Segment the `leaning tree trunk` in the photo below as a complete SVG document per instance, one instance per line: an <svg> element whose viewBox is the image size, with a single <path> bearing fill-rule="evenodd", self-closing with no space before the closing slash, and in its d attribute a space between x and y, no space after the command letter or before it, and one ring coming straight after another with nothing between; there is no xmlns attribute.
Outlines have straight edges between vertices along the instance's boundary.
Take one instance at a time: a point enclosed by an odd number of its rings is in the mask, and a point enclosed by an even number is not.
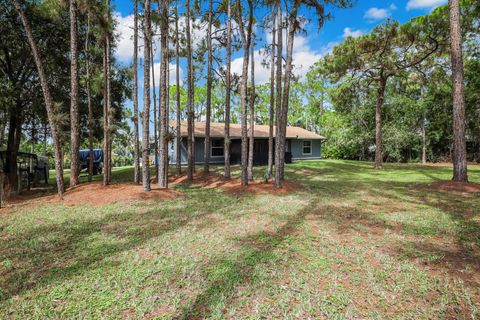
<svg viewBox="0 0 480 320"><path fill-rule="evenodd" d="M272 10L272 38L271 53L270 72L271 70L270 79L270 98L269 121L269 128L268 151L268 165L267 167L268 177L271 177L272 173L273 165L274 144L273 137L274 119L275 99L275 48L275 36L276 32L275 27L275 18L276 14L275 10Z"/></svg>
<svg viewBox="0 0 480 320"><path fill-rule="evenodd" d="M462 39L460 21L460 9L458 0L449 0L451 51L452 75L453 88L452 92L453 100L453 121L454 139L453 162L453 181L468 182L466 151L465 128L465 109L464 86L463 54L462 49Z"/></svg>
<svg viewBox="0 0 480 320"><path fill-rule="evenodd" d="M160 82L160 103L159 107L160 117L160 148L159 152L160 162L158 169L158 186L162 188L167 188L167 157L168 159L167 137L167 83L168 53L167 54L168 46L168 0L162 0L160 3L160 13L161 35L161 59Z"/></svg>
<svg viewBox="0 0 480 320"><path fill-rule="evenodd" d="M49 124L51 128L52 138L54 146L55 164L56 178L58 195L62 198L64 190L62 154L60 135L59 129L55 119L56 116L54 103L48 86L48 82L38 48L33 36L32 30L28 20L24 13L18 0L12 0L16 10L19 15L25 30L28 41L29 42L37 69L40 82L45 102Z"/></svg>
<svg viewBox="0 0 480 320"><path fill-rule="evenodd" d="M187 170L187 181L193 181L194 165L194 139L193 141L194 133L194 104L193 79L192 56L191 44L190 15L190 0L186 0L186 26L187 70L187 85L188 89L187 106L187 145L188 143L187 150L188 165Z"/></svg>
<svg viewBox="0 0 480 320"><path fill-rule="evenodd" d="M229 180L231 176L230 171L230 105L231 83L231 7L230 0L227 0L227 33L226 56L226 77L225 84L226 88L225 97L225 114L224 119L225 123L224 132L224 178Z"/></svg>
<svg viewBox="0 0 480 320"><path fill-rule="evenodd" d="M276 99L275 122L276 123L275 134L275 184L277 188L281 188L281 172L280 163L281 159L280 155L283 150L281 147L281 131L282 97L282 75L283 53L283 29L282 12L280 2L278 2L277 5L277 61L276 70L277 74L276 85Z"/></svg>
<svg viewBox="0 0 480 320"><path fill-rule="evenodd" d="M383 169L383 155L382 132L382 111L384 103L384 98L387 80L386 78L382 76L379 82L379 86L377 92L377 98L375 118L376 141L375 156L375 160L374 169Z"/></svg>
<svg viewBox="0 0 480 320"><path fill-rule="evenodd" d="M207 76L206 109L205 139L204 144L204 173L207 174L209 173L210 152L210 131L211 109L212 81L212 61L213 57L212 48L212 34L213 4L213 0L209 0L208 24L207 35L208 56L207 69Z"/></svg>
<svg viewBox="0 0 480 320"><path fill-rule="evenodd" d="M288 33L287 38L286 61L285 69L284 86L282 94L282 106L279 125L280 127L280 137L278 137L280 141L279 165L276 169L276 187L279 188L284 177L285 152L286 138L286 130L288 118L289 91L290 87L290 82L292 70L293 54L293 47L297 23L296 22L298 6L298 3L296 2L289 16Z"/></svg>
<svg viewBox="0 0 480 320"><path fill-rule="evenodd" d="M249 140L248 161L248 166L247 171L249 181L253 180L253 172L254 150L254 134L255 112L255 98L256 92L255 94L254 67L254 45L252 40L251 47L251 86L249 106L250 116Z"/></svg>
<svg viewBox="0 0 480 320"><path fill-rule="evenodd" d="M134 129L134 182L139 185L140 182L140 162L139 139L139 130L138 121L139 117L138 110L138 5L137 0L134 0L134 55L133 74L134 95L133 99L134 109L133 119Z"/></svg>
<svg viewBox="0 0 480 320"><path fill-rule="evenodd" d="M78 91L79 82L78 73L78 38L77 15L77 5L76 0L69 0L69 7L70 30L71 76L71 86L70 97L71 101L70 108L71 132L71 153L70 176L70 186L77 186L79 181L80 158L79 160L80 138L79 100Z"/></svg>
<svg viewBox="0 0 480 320"><path fill-rule="evenodd" d="M175 10L175 40L176 44L175 48L176 70L176 174L177 176L181 175L181 128L180 93L180 87L179 64L179 41L178 18L178 0L177 0Z"/></svg>
<svg viewBox="0 0 480 320"><path fill-rule="evenodd" d="M150 0L145 0L144 7L144 79L144 104L142 130L143 131L142 138L142 179L143 189L147 192L151 190L150 182L149 163L149 135L150 113L150 75L151 41L152 36L151 35L150 6Z"/></svg>
<svg viewBox="0 0 480 320"><path fill-rule="evenodd" d="M88 173L88 181L91 182L93 175L94 153L93 149L94 129L94 121L93 108L91 99L90 78L90 63L89 46L90 24L90 13L87 16L87 25L85 45L85 50L86 72L86 82L85 80L87 98L88 116L88 136L89 150Z"/></svg>

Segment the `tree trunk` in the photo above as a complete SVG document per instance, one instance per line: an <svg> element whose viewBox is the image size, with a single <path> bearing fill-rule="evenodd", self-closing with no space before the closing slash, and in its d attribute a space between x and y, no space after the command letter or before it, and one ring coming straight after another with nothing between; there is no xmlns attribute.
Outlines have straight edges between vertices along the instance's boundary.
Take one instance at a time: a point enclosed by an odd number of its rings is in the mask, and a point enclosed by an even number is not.
<svg viewBox="0 0 480 320"><path fill-rule="evenodd" d="M186 25L187 69L187 85L188 89L187 106L187 132L188 138L187 155L188 159L187 176L187 181L192 181L195 163L194 154L194 98L192 58L191 46L190 13L190 0L186 0Z"/></svg>
<svg viewBox="0 0 480 320"><path fill-rule="evenodd" d="M224 178L229 180L231 176L230 171L230 105L231 83L231 5L230 0L227 0L227 34L226 57L226 78L225 83L226 87L225 104L225 114L224 119L225 123L224 134Z"/></svg>
<svg viewBox="0 0 480 320"><path fill-rule="evenodd" d="M144 79L144 104L142 130L143 131L142 138L142 179L143 189L147 192L151 190L150 184L149 161L149 135L150 113L150 70L151 48L151 32L150 9L150 0L145 0L144 7Z"/></svg>
<svg viewBox="0 0 480 320"><path fill-rule="evenodd" d="M247 84L248 76L249 54L252 33L253 15L253 5L251 0L248 1L250 11L249 14L249 23L246 31L243 21L242 6L240 0L237 0L236 4L238 22L243 46L243 58L242 71L240 95L241 113L241 180L242 186L248 186L248 175L247 168L248 164L247 145Z"/></svg>
<svg viewBox="0 0 480 320"><path fill-rule="evenodd" d="M79 182L79 176L80 162L79 158L80 140L79 98L78 95L79 88L78 67L78 38L77 15L77 7L76 0L69 0L70 37L71 83L71 88L70 97L71 101L70 108L71 134L71 153L70 176L70 186L76 186Z"/></svg>
<svg viewBox="0 0 480 320"><path fill-rule="evenodd" d="M90 13L87 16L87 27L85 45L86 74L86 90L87 96L88 118L88 140L89 144L88 177L88 181L91 182L93 175L93 168L94 154L93 150L94 128L94 123L93 108L91 99L90 80L90 64L89 45L90 23Z"/></svg>
<svg viewBox="0 0 480 320"><path fill-rule="evenodd" d="M140 162L139 139L139 130L138 121L139 117L138 106L138 5L137 0L134 0L134 58L133 70L134 74L133 76L134 88L134 95L133 99L134 109L133 119L134 129L134 182L139 185L140 181Z"/></svg>
<svg viewBox="0 0 480 320"><path fill-rule="evenodd" d="M168 158L167 138L167 84L168 52L167 54L168 46L168 0L162 0L160 3L160 14L161 36L161 59L160 82L160 106L159 104L160 112L160 148L159 152L160 162L158 170L158 183L160 188L167 188L167 156Z"/></svg>
<svg viewBox="0 0 480 320"><path fill-rule="evenodd" d="M422 139L422 162L424 165L427 161L427 157L426 134L426 130L425 126L426 118L423 114L421 127Z"/></svg>
<svg viewBox="0 0 480 320"><path fill-rule="evenodd" d="M110 181L111 158L110 153L110 111L111 101L110 94L111 92L110 83L110 30L104 30L104 57L103 61L104 85L104 104L103 108L104 118L103 124L104 130L104 164L103 185L108 185ZM107 7L106 10L106 20L110 22L110 1L106 0Z"/></svg>
<svg viewBox="0 0 480 320"><path fill-rule="evenodd" d="M292 70L293 52L293 46L295 37L297 12L298 8L298 3L296 2L289 16L288 33L287 41L286 58L284 85L282 95L282 105L279 124L280 128L280 132L279 141L280 139L279 165L276 174L276 187L281 188L281 182L284 177L285 151L286 141L286 130L288 118L289 91L290 87L290 82Z"/></svg>
<svg viewBox="0 0 480 320"><path fill-rule="evenodd" d="M155 79L154 64L154 47L153 34L152 36L151 53L150 58L151 56L151 67L152 89L153 110L154 140L154 170L157 181L159 181L158 170L159 170L159 166L158 162L159 152L158 133L161 128L159 128L160 122L157 117L156 86ZM159 82L162 83L161 77ZM159 103L159 109L160 107L160 101Z"/></svg>
<svg viewBox="0 0 480 320"><path fill-rule="evenodd" d="M387 78L382 76L379 82L379 86L377 92L377 98L375 120L376 137L375 154L375 160L374 169L383 169L383 156L382 133L382 111L384 102L384 98L387 81Z"/></svg>
<svg viewBox="0 0 480 320"><path fill-rule="evenodd" d="M248 162L248 171L247 169L248 178L251 182L253 179L253 171L254 149L254 134L255 112L255 95L254 66L254 43L252 40L251 47L251 88L249 105L250 107L250 128L249 139Z"/></svg>
<svg viewBox="0 0 480 320"><path fill-rule="evenodd" d="M453 181L468 182L466 151L465 126L465 108L464 85L463 55L462 48L462 40L460 20L460 9L458 0L449 0L451 51L452 75L453 88L452 92L453 100L453 121L454 139L453 162Z"/></svg>
<svg viewBox="0 0 480 320"><path fill-rule="evenodd" d="M180 46L179 42L178 19L178 0L177 0L175 10L175 39L176 45L175 49L176 67L176 174L177 176L181 175L181 130L180 97L180 87L179 64L179 46Z"/></svg>
<svg viewBox="0 0 480 320"><path fill-rule="evenodd" d="M272 10L272 38L271 53L270 72L271 70L270 79L270 99L269 122L269 129L268 152L268 163L267 170L269 179L272 175L274 150L273 131L274 126L275 92L275 48L276 50L275 38L276 32L275 28L276 19L275 21L276 14L275 10Z"/></svg>
<svg viewBox="0 0 480 320"><path fill-rule="evenodd" d="M47 115L51 129L53 142L54 146L56 178L58 195L62 198L64 190L62 152L59 129L55 119L55 106L48 85L48 80L45 73L42 62L29 22L21 8L21 6L18 0L12 0L15 7L20 17L26 33L28 41L30 45L38 73L47 111Z"/></svg>
<svg viewBox="0 0 480 320"><path fill-rule="evenodd" d="M277 4L277 71L276 69L277 74L276 85L277 85L276 92L276 101L275 120L276 124L275 133L275 184L277 188L281 188L281 172L280 163L281 159L280 155L283 150L281 147L281 131L282 97L282 76L283 54L283 26L281 5L279 1Z"/></svg>
<svg viewBox="0 0 480 320"><path fill-rule="evenodd" d="M170 141L168 139L170 127L169 125L170 111L170 68L169 64L170 62L169 39L170 41L169 34L169 23L166 28L167 28L166 51L166 75L165 79L166 85L166 93L165 116L165 125L164 123L165 131L165 188L168 188L168 175L169 163L170 159L169 158L168 145ZM167 19L169 15L169 11L168 2L167 3Z"/></svg>
<svg viewBox="0 0 480 320"><path fill-rule="evenodd" d="M212 81L212 61L213 57L212 48L212 33L213 5L213 1L209 0L208 24L207 35L208 56L207 69L207 76L206 109L205 139L204 144L204 173L207 174L209 173L210 149L210 131L211 109Z"/></svg>

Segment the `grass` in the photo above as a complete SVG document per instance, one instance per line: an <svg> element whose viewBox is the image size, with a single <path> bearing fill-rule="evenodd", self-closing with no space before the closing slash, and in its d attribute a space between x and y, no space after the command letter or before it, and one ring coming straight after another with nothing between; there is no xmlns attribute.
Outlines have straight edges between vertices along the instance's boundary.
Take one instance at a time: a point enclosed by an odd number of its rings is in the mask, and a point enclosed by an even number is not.
<svg viewBox="0 0 480 320"><path fill-rule="evenodd" d="M186 194L182 198L146 202L114 203L103 207L47 205L40 207L20 206L0 214L0 319L77 318L118 318L183 319L193 318L270 319L305 319L309 318L342 319L364 318L373 319L435 319L440 318L475 319L480 317L480 198L474 194L451 193L415 187L419 184L451 179L451 168L388 164L383 171L373 171L369 162L323 161L296 162L286 167L286 178L300 183L303 188L287 195L252 194L232 195L217 189L206 189L193 185L182 185L175 187ZM118 168L113 173L114 181L128 181L132 175L132 168ZM470 181L480 183L480 166L470 168ZM258 178L262 177L264 168L258 168Z"/></svg>

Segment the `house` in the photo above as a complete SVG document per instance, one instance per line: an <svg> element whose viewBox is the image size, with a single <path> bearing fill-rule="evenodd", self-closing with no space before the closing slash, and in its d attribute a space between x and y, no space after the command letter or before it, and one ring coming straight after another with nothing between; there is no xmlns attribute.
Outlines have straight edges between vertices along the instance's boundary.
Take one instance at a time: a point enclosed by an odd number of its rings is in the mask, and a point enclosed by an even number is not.
<svg viewBox="0 0 480 320"><path fill-rule="evenodd" d="M286 163L291 162L291 160L316 159L321 159L321 154L322 143L326 138L315 133L302 128L289 126L286 131ZM259 165L266 164L268 160L268 149L269 125L255 125L254 129L254 164ZM224 164L224 123L210 123L210 130L211 141L210 154L210 163ZM241 124L230 124L230 164L238 164L241 160ZM204 152L205 122L195 122L194 127L194 142L195 164L202 164L204 160ZM187 122L181 122L181 158L182 164L187 164ZM176 163L176 138L169 145L169 153L170 163ZM176 136L176 126L174 122L170 124L170 129ZM274 138L275 136L275 127L274 129Z"/></svg>

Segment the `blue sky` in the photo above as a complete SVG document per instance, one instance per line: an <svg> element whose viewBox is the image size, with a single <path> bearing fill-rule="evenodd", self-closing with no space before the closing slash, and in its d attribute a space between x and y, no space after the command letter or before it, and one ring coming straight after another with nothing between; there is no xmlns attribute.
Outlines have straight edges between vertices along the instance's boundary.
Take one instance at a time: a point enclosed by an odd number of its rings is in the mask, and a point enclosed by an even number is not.
<svg viewBox="0 0 480 320"><path fill-rule="evenodd" d="M389 18L397 20L403 23L414 17L426 14L436 7L446 4L448 0L407 0L393 1L371 0L357 0L351 9L342 9L328 8L327 11L333 15L333 19L326 22L322 29L318 28L313 12L304 11L299 12L311 21L306 25L307 35L297 35L294 44L294 72L301 77L307 72L308 68L347 36L357 36L367 32L377 25ZM119 36L116 55L118 61L125 64L131 64L133 55L133 14L133 0L113 0L116 12L117 26L116 32ZM266 68L261 67L262 53L261 49L265 42L270 40L270 33L257 27L257 37L260 39L256 47L256 71L255 75L257 84L268 82L270 71ZM242 64L242 52L233 53L232 72L240 73ZM206 35L205 28L194 32L194 43ZM139 102L142 106L142 94L143 72L140 71ZM266 8L256 11L258 19L270 14ZM183 59L180 64L181 69L180 75L183 79L186 74L185 62ZM159 72L159 57L155 56L155 70L157 79ZM171 82L173 84L175 65L171 63ZM180 12L185 11L180 7ZM179 3L183 5L184 1Z"/></svg>

